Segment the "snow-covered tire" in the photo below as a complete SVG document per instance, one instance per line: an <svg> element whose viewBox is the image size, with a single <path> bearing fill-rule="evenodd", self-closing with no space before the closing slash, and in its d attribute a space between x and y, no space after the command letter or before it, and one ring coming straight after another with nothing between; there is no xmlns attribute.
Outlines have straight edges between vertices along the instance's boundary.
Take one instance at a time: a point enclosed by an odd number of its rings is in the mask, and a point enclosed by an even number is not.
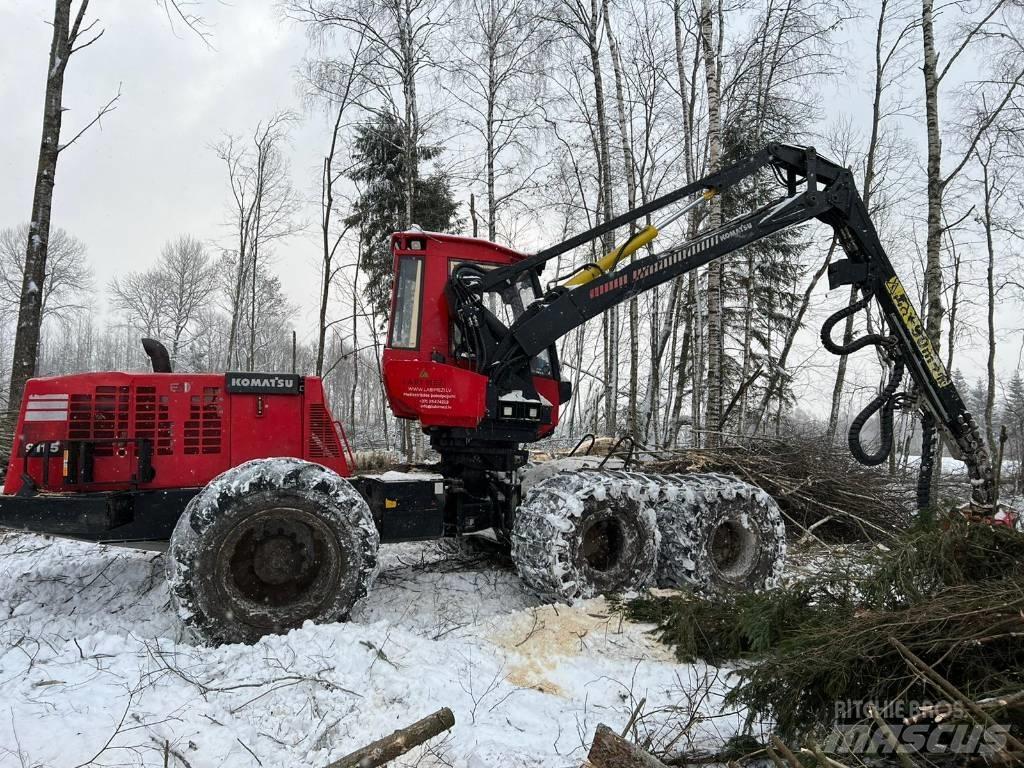
<svg viewBox="0 0 1024 768"><path fill-rule="evenodd" d="M782 514L774 499L761 489L732 477L714 474L663 475L664 501L659 505L657 514L661 540L657 582L662 587L686 588L709 594L721 594L731 591L759 591L776 586L782 575L786 552L785 530Z"/></svg>
<svg viewBox="0 0 1024 768"><path fill-rule="evenodd" d="M545 597L563 600L641 589L651 581L656 570L659 540L654 504L657 494L656 487L629 473L593 472L562 472L538 482L529 489L517 510L511 534L512 557L520 576L527 585Z"/></svg>
<svg viewBox="0 0 1024 768"><path fill-rule="evenodd" d="M167 559L167 578L172 601L185 625L202 641L213 643L254 642L264 635L286 632L308 620L320 623L345 619L354 603L366 594L376 574L379 536L366 501L346 480L322 466L293 458L251 460L219 475L191 500L172 532Z"/></svg>

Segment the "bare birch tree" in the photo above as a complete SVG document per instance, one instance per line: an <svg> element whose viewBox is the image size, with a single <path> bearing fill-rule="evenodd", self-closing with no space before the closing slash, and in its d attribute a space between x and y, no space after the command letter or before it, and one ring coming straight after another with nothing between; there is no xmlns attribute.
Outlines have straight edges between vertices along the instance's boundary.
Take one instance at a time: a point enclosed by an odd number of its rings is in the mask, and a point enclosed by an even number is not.
<svg viewBox="0 0 1024 768"><path fill-rule="evenodd" d="M482 157L473 156L474 180L481 180L484 188L486 232L487 239L497 241L499 220L506 210L517 203L524 203L523 195L535 187L538 166L532 162L540 117L544 80L542 76L548 38L543 18L533 0L467 0L463 24L453 31L459 38L453 44L460 54L454 66L447 92L461 106L463 115L459 119L481 143Z"/></svg>
<svg viewBox="0 0 1024 768"><path fill-rule="evenodd" d="M359 33L348 55L343 58L326 58L308 62L304 78L309 92L308 97L321 104L333 118L328 149L324 157L321 171L320 188L321 283L315 370L317 376L323 376L326 335L329 325L327 317L332 286L341 268L337 262L340 247L350 227L343 219L339 222L336 218L340 184L346 173L347 169L342 161L344 121L347 112L357 105L370 86L365 77L365 37ZM353 335L356 322L353 316Z"/></svg>
<svg viewBox="0 0 1024 768"><path fill-rule="evenodd" d="M48 245L50 236L52 201L59 155L71 146L104 116L114 109L119 94L114 97L68 141L61 142L62 123L65 110L63 95L65 73L71 57L94 43L103 35L103 29L96 30L96 21L84 22L90 0L80 0L77 12L72 14L73 0L55 0L52 38L47 73L40 147L33 195L31 219L29 224L13 356L8 403L20 402L23 385L35 372L43 313L42 302L42 287L46 281Z"/></svg>
<svg viewBox="0 0 1024 768"><path fill-rule="evenodd" d="M724 364L723 295L722 286L723 270L721 260L715 260L707 268L707 339L708 351L706 436L708 445L714 446L719 444L723 427L723 368ZM714 41L714 21L715 9L711 0L701 0L700 33L705 75L708 109L708 170L713 173L719 167L722 145L717 51ZM709 204L708 226L713 229L721 224L721 200L716 196ZM723 35L720 27L717 34Z"/></svg>
<svg viewBox="0 0 1024 768"><path fill-rule="evenodd" d="M231 322L227 353L227 368L241 364L241 333L243 322L248 321L248 343L245 347L244 364L247 370L252 370L256 348L257 312L255 297L258 292L262 259L268 258L271 244L294 234L304 226L298 218L301 202L292 186L289 165L282 146L294 117L290 112L278 112L255 128L248 143L237 137L228 136L214 149L226 167L231 194L230 220L237 246L233 282L229 295ZM248 318L242 313L243 302L249 308Z"/></svg>
<svg viewBox="0 0 1024 768"><path fill-rule="evenodd" d="M915 23L907 9L894 0L881 0L875 25L872 97L872 110L861 184L862 196L869 213L877 214L880 208L876 194L884 176L878 169L884 165L886 146L884 140L887 122L902 112L905 106L901 98L903 91L899 86L908 69L906 52ZM839 357L825 436L831 443L837 430L849 356L843 355ZM848 344L853 340L854 316L846 318L842 343ZM850 289L849 304L857 300L857 288ZM895 99L891 94L895 90Z"/></svg>
<svg viewBox="0 0 1024 768"><path fill-rule="evenodd" d="M63 114L67 109L63 97L65 74L72 56L98 41L104 32L96 19L85 22L90 0L79 0L77 11L73 11L74 0L54 0L54 13L46 82L40 147L33 193L32 210L25 248L24 275L15 336L8 402L19 402L25 382L35 373L43 314L41 294L46 277L53 194L59 156L115 108L120 95L120 90L79 130L68 141L61 141ZM156 0L170 19L174 16L205 40L206 34L202 17L190 10L191 3L184 0Z"/></svg>
<svg viewBox="0 0 1024 768"><path fill-rule="evenodd" d="M61 228L51 229L48 240L47 255L47 266L40 296L40 313L43 324L49 316L66 321L76 312L85 308L93 288L93 274L87 260L87 245ZM29 224L0 230L0 315L17 316L24 279L25 256L24 245L29 236Z"/></svg>
<svg viewBox="0 0 1024 768"><path fill-rule="evenodd" d="M1012 161L1000 156L997 138L987 136L975 149L975 161L982 174L978 182L981 187L982 199L981 210L975 216L975 220L983 228L985 247L985 285L986 383L982 408L982 416L987 441L991 455L995 456L997 449L995 423L997 334L996 321L997 295L1000 289L997 279L997 249L996 240L1002 228L999 210L1010 188L1001 169L1005 165L1012 167Z"/></svg>
<svg viewBox="0 0 1024 768"><path fill-rule="evenodd" d="M202 330L198 322L202 312L217 289L215 269L201 241L189 235L183 235L165 244L158 263L153 269L137 272L130 272L111 281L110 292L113 306L122 313L129 324L146 334L162 338L170 343L170 355L173 364L179 360L184 350Z"/></svg>
<svg viewBox="0 0 1024 768"><path fill-rule="evenodd" d="M941 331L944 313L942 247L945 232L943 204L946 191L964 169L979 141L1019 91L1024 77L1024 52L1016 36L997 37L1004 46L1009 41L1009 57L1003 57L1004 65L987 87L979 86L980 93L990 92L992 108L979 112L964 141L964 149L955 157L949 170L943 171L944 154L940 118L940 89L954 66L963 55L1006 24L1000 22L1000 13L1012 4L1006 0L993 0L983 5L975 15L968 15L940 70L939 53L935 39L934 0L922 0L921 22L923 51L923 79L927 134L927 165L926 180L927 220L924 281L925 295L925 331L937 355L941 346ZM938 471L933 471L933 498L937 498ZM967 4L954 2L954 7L963 11Z"/></svg>

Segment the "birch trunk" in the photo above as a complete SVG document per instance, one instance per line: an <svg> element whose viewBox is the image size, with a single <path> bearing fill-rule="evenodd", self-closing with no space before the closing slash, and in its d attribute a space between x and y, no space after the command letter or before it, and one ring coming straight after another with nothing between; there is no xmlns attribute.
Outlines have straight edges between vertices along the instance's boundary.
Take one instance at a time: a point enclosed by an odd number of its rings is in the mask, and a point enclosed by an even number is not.
<svg viewBox="0 0 1024 768"><path fill-rule="evenodd" d="M940 349L942 314L943 316L941 257L943 183L941 173L942 144L939 125L937 55L935 47L933 21L933 0L922 0L922 12L921 21L923 48L923 72L926 118L927 146L927 204L926 259L924 281L926 300L925 332L938 356ZM933 468L932 481L932 498L937 500L937 481L940 473ZM936 453L935 467L941 467L942 444L940 439Z"/></svg>
<svg viewBox="0 0 1024 768"><path fill-rule="evenodd" d="M676 391L671 410L671 421L665 428L665 443L671 445L676 443L682 424L681 408L685 398L688 362L691 369L689 380L691 386L690 401L692 433L696 435L701 423L702 345L703 341L696 272L691 272L686 278L685 304L677 311L684 327L678 350L679 360L672 359L676 372ZM697 88L688 86L681 20L683 10L681 0L673 0L674 46L677 80L682 109L683 155L687 179L692 180L698 176L694 150L694 118ZM696 83L701 59L700 45L695 47L691 65L690 82ZM698 216L695 211L688 219L688 239L696 235ZM680 286L682 279L678 278L674 285Z"/></svg>
<svg viewBox="0 0 1024 768"><path fill-rule="evenodd" d="M988 162L981 163L983 175L983 209L987 256L986 277L987 309L986 313L987 327L987 359L986 363L987 379L986 397L984 407L984 420L990 455L995 456L998 448L995 438L993 425L996 388L995 361L996 350L995 305L996 292L994 275L995 257L993 235L993 214L992 187Z"/></svg>
<svg viewBox="0 0 1024 768"><path fill-rule="evenodd" d="M609 142L600 54L599 28L601 11L597 0L591 0L587 31L587 36L594 87L595 110L598 133L598 143L597 150L601 181L601 204L604 220L608 222L613 216L613 206ZM616 314L613 308L602 314L602 329L604 333L604 365L605 369L604 388L605 427L609 434L614 434L616 429L617 358L616 335ZM604 253L610 252L614 246L614 234L608 234L603 239Z"/></svg>
<svg viewBox="0 0 1024 768"><path fill-rule="evenodd" d="M637 189L634 162L631 145L630 127L627 118L623 81L622 65L618 46L612 28L608 0L603 0L604 28L609 45L614 77L616 109L627 192L627 207L631 210L636 207ZM638 297L632 296L628 305L629 329L629 374L628 397L628 433L636 437L639 433L637 402L638 395L639 325ZM632 236L636 230L635 222L630 224L629 235Z"/></svg>
<svg viewBox="0 0 1024 768"><path fill-rule="evenodd" d="M492 12L489 22L489 28L491 35L488 40L488 74L485 125L486 175L487 199L488 239L494 243L496 239L497 204L495 196L495 159L496 151L495 128L495 110L498 89L495 64L497 54L496 43L493 38L495 20ZM474 217L474 237L476 228L475 215Z"/></svg>
<svg viewBox="0 0 1024 768"><path fill-rule="evenodd" d="M418 176L418 146L419 132L416 87L416 52L414 48L412 21L413 10L409 0L402 0L401 5L399 25L399 39L401 55L402 79L406 132L404 152L405 170L405 228L410 227L414 222L414 200L416 183Z"/></svg>
<svg viewBox="0 0 1024 768"><path fill-rule="evenodd" d="M708 304L707 339L707 407L705 429L707 444L712 447L720 445L722 427L724 345L722 308L722 265L720 261L713 261L708 268L707 300ZM708 105L709 124L708 129L708 170L711 174L719 168L721 153L720 100L716 51L713 41L713 8L711 0L701 0L701 44L703 53ZM721 209L720 200L717 196L710 201L708 220L709 227L713 229L721 224Z"/></svg>

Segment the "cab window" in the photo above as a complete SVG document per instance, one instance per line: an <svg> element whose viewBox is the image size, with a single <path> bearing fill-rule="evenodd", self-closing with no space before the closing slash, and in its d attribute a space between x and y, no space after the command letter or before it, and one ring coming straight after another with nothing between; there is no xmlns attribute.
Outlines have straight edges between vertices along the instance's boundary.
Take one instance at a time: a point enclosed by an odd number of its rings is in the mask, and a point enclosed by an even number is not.
<svg viewBox="0 0 1024 768"><path fill-rule="evenodd" d="M419 337L419 323L422 297L423 259L419 257L400 257L396 277L395 300L389 344L392 348L414 349L418 347Z"/></svg>

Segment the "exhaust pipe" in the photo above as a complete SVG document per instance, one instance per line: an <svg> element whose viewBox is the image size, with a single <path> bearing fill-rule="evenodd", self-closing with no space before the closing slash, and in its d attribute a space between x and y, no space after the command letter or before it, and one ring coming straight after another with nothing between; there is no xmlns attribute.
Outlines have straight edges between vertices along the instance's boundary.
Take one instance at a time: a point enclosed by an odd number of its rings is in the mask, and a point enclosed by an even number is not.
<svg viewBox="0 0 1024 768"><path fill-rule="evenodd" d="M151 361L153 372L158 373L172 373L172 368L168 352L166 348L160 341L149 338L142 338L142 344L146 353Z"/></svg>

